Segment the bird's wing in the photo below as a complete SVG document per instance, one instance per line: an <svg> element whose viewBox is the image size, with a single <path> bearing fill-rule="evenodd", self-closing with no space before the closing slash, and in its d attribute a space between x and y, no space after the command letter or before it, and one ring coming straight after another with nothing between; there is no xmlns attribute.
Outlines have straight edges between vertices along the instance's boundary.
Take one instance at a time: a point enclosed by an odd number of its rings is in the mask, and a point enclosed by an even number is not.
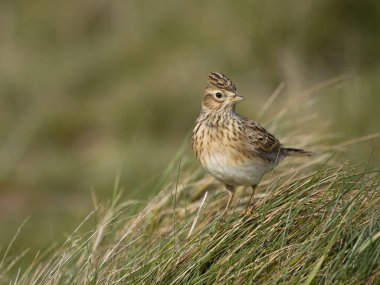
<svg viewBox="0 0 380 285"><path fill-rule="evenodd" d="M256 152L263 159L271 161L275 161L281 150L281 144L279 140L275 136L270 133L264 128L257 123L251 120L245 119L245 127L246 143L248 144L248 148L252 151Z"/></svg>

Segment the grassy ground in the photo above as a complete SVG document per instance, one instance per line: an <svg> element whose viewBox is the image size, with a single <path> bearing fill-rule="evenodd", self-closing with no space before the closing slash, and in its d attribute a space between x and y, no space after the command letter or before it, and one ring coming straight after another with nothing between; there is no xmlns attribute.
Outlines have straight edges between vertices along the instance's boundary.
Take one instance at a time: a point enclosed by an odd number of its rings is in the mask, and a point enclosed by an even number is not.
<svg viewBox="0 0 380 285"><path fill-rule="evenodd" d="M107 228L107 235L97 234L99 243L90 253L100 258L106 249L116 246L113 240L120 239L119 229L133 222L146 205L157 209L155 221L150 215L136 223L142 236L134 250L147 243L145 237L151 235L153 240L165 229L164 241L171 235L173 205L167 189L176 178L178 163L177 151L184 143L179 181L186 187L176 201L176 209L186 209L186 218L176 215L176 231L187 230L197 212L206 184L190 150L187 138L200 108L200 99L209 71L219 71L231 76L246 101L238 107L239 112L260 122L288 145L323 151L319 161L285 161L260 188L261 195L270 184L271 193L277 193L276 182L289 166L300 171L289 182L320 171L340 174L369 172L380 167L380 140L369 136L380 132L380 122L378 118L380 65L378 53L380 49L380 6L374 1L270 1L232 2L227 0L195 1L184 4L174 0L160 2L149 0L142 2L132 1L76 0L59 2L49 0L15 1L0 0L0 256L6 256L1 264L1 280L14 280L20 267L20 275L33 260L36 252L51 252L40 255L31 272L40 272L38 268L53 256L75 247L78 267L85 264L80 245L71 245L72 241L98 229L100 221L109 221L106 215L121 215L120 220L112 220ZM217 221L217 212L223 207L225 196L220 186L211 183L209 192L195 229L211 230L206 225ZM72 234L76 226L95 208L97 209L61 250L56 249ZM111 200L114 177L119 176L120 202ZM166 205L157 204L153 198L164 189L162 195L168 198ZM268 107L272 92L283 83L283 87L272 104ZM240 218L233 215L224 226L233 228ZM161 174L175 156L173 167ZM79 268L70 263L74 274L80 274ZM52 266L48 265L41 274L47 276ZM106 211L107 205L116 204L111 212ZM13 259L28 250L20 261ZM364 162L368 167L351 168ZM170 216L169 222L157 219ZM343 164L345 168L328 168ZM326 167L322 166L333 153ZM22 229L13 241L22 223ZM152 229L147 234L145 226Z"/></svg>
<svg viewBox="0 0 380 285"><path fill-rule="evenodd" d="M137 201L122 201L117 193L107 205L96 205L96 210L88 217L97 219L97 226L83 235L80 229L69 236L63 245L38 254L31 265L13 274L22 255L10 258L4 254L0 267L1 271L0 280L14 284L210 284L301 284L378 284L380 280L380 211L379 172L368 172L362 167L350 165L332 166L327 161L319 164L316 170L307 171L304 166L291 168L283 175L274 175L262 183L259 194L254 197L255 209L252 216L240 217L239 212L244 211L248 204L249 193L239 193L241 198L225 222L220 219L220 213L226 198L219 192L204 192L203 199L190 202L193 192L210 185L209 179L201 178L199 171L178 171L179 178L164 189L140 211L134 211Z"/></svg>
<svg viewBox="0 0 380 285"><path fill-rule="evenodd" d="M286 159L276 171L265 176L253 200L248 190L241 189L227 219L222 221L220 214L227 198L220 184L209 177L181 151L162 176L159 193L147 203L137 200L123 200L121 178L116 179L112 197L107 203L99 203L94 195L93 201L94 210L73 233L69 235L64 243L37 254L31 263L22 262L25 252L17 255L7 255L12 244L3 252L0 267L0 281L15 284L221 284L339 284L378 284L380 280L380 210L379 171L369 171L368 165L357 165L351 161L343 162L339 155L346 148L370 137L335 144L331 143L332 134L320 135L324 127L317 116L310 116L310 110L315 107L314 92L298 97L304 107L302 112L291 104L283 106L277 117L267 123L274 131L288 133L284 142L320 152L312 158ZM315 129L304 136L294 125L293 115ZM240 215L250 204L251 199L254 204L253 214L245 217ZM267 115L262 112L263 121Z"/></svg>

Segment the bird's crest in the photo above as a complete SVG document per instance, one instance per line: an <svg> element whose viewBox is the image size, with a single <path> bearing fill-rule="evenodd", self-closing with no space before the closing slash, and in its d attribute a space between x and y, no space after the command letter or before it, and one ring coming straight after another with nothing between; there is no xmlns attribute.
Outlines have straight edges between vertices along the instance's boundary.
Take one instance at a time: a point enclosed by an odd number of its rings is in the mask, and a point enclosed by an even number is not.
<svg viewBox="0 0 380 285"><path fill-rule="evenodd" d="M234 84L228 77L221 73L217 72L211 72L208 77L208 87L215 87L219 88L233 92L235 92L237 91L235 86Z"/></svg>

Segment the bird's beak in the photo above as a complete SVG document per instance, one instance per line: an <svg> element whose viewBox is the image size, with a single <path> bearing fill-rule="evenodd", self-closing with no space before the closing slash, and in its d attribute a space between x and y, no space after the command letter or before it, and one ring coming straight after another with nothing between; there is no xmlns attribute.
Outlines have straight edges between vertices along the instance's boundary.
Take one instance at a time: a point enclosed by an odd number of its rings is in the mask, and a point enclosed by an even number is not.
<svg viewBox="0 0 380 285"><path fill-rule="evenodd" d="M230 101L233 102L237 102L241 101L245 99L244 97L238 94L235 94L231 99Z"/></svg>

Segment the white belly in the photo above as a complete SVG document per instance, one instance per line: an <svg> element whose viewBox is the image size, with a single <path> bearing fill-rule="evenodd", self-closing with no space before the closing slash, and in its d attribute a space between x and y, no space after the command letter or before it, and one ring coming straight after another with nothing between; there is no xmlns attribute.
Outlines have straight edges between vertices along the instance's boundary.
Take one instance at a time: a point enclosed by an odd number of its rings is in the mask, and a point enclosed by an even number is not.
<svg viewBox="0 0 380 285"><path fill-rule="evenodd" d="M234 185L238 186L242 185L247 186L257 185L261 179L263 175L273 167L272 163L269 165L254 161L250 161L244 164L237 165L230 162L226 154L214 154L209 156L204 160L203 167L213 176L218 180L226 184Z"/></svg>

